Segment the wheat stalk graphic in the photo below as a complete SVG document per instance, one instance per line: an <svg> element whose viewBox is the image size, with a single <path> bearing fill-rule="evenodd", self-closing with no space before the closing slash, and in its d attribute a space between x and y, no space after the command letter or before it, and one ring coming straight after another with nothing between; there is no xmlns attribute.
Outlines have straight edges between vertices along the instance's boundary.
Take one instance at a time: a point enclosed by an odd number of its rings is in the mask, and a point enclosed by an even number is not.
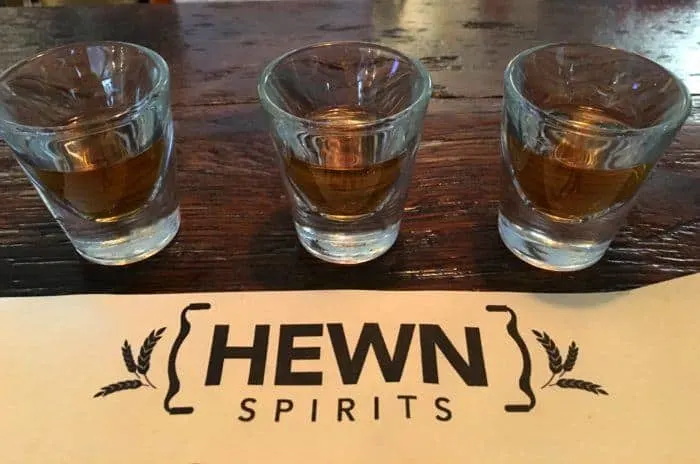
<svg viewBox="0 0 700 464"><path fill-rule="evenodd" d="M126 368L128 372L134 374L135 378L116 382L102 387L93 397L103 397L116 392L121 391L135 389L146 386L156 388L147 375L150 368L150 358L155 347L165 331L165 327L156 330L152 330L149 335L145 338L140 348L137 360L135 361L131 346L126 339L121 348L122 357Z"/></svg>
<svg viewBox="0 0 700 464"><path fill-rule="evenodd" d="M564 375L572 371L578 358L579 348L573 340L569 346L566 357L563 361L560 351L553 339L545 332L541 332L532 330L538 342L543 348L547 354L551 376L549 379L541 388L551 387L555 386L568 389L577 389L596 394L608 395L607 391L600 385L588 381L564 377Z"/></svg>

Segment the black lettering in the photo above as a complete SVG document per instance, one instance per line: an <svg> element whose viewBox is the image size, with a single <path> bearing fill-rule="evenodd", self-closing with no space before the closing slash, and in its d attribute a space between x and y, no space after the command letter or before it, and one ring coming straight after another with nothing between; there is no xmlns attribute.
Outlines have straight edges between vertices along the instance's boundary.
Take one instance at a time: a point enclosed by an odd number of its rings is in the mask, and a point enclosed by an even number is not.
<svg viewBox="0 0 700 464"><path fill-rule="evenodd" d="M299 324L297 325L281 325L280 330L278 354L277 361L275 381L276 385L322 385L322 372L292 372L292 360L316 360L320 359L320 347L294 347L294 337L301 337L322 336L324 327L320 324Z"/></svg>
<svg viewBox="0 0 700 464"><path fill-rule="evenodd" d="M345 413L350 421L354 421L355 420L351 413L352 409L354 408L355 404L354 400L350 398L339 398L338 401L337 417L337 421L340 422L343 420L343 413Z"/></svg>
<svg viewBox="0 0 700 464"><path fill-rule="evenodd" d="M368 323L364 324L356 345L353 355L351 357L347 339L342 324L335 323L327 325L329 334L341 376L344 384L357 384L370 348L372 347L385 381L390 382L399 382L402 376L415 326L415 324L401 324L393 356L390 355L378 323Z"/></svg>
<svg viewBox="0 0 700 464"><path fill-rule="evenodd" d="M317 399L313 399L312 402L312 407L311 420L312 422L316 422L317 420L317 411L318 401Z"/></svg>
<svg viewBox="0 0 700 464"><path fill-rule="evenodd" d="M239 421L246 422L252 421L255 417L255 410L248 405L249 403L254 404L256 403L256 399L252 398L246 398L241 401L240 406L242 410L249 414L246 416L241 415L238 418Z"/></svg>
<svg viewBox="0 0 700 464"><path fill-rule="evenodd" d="M411 395L397 395L397 398L405 400L405 415L407 419L410 419L411 417L410 400L414 400L417 399L417 396Z"/></svg>
<svg viewBox="0 0 700 464"><path fill-rule="evenodd" d="M435 407L441 412L445 415L436 414L435 418L440 421L449 421L452 417L452 411L445 406L450 400L444 397L438 397L435 401Z"/></svg>
<svg viewBox="0 0 700 464"><path fill-rule="evenodd" d="M374 396L374 418L375 420L379 420L380 416L379 415L379 406L380 402L379 401L379 397Z"/></svg>
<svg viewBox="0 0 700 464"><path fill-rule="evenodd" d="M206 378L205 385L209 386L214 385L220 385L222 376L223 364L226 359L250 359L250 367L248 379L248 385L262 385L264 380L265 365L267 356L270 325L256 325L255 330L253 344L252 346L227 346L229 330L229 325L216 325L214 331L209 360Z"/></svg>
<svg viewBox="0 0 700 464"><path fill-rule="evenodd" d="M439 348L447 360L467 385L474 386L487 386L487 381L484 363L483 352L479 328L465 327L465 336L469 363L462 357L443 331L438 325L420 325L420 335L423 377L424 383L435 384L439 383L438 374L436 348Z"/></svg>
<svg viewBox="0 0 700 464"><path fill-rule="evenodd" d="M286 412L290 412L293 408L293 401L288 399L278 399L276 403L275 414L274 418L275 422L280 422L281 413Z"/></svg>

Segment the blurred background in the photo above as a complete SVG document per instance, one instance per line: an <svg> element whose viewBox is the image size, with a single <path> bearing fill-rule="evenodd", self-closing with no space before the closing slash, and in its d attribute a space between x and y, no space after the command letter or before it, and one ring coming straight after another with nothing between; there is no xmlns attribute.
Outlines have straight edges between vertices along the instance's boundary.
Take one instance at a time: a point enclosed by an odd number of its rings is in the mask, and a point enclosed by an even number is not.
<svg viewBox="0 0 700 464"><path fill-rule="evenodd" d="M47 7L54 6L90 5L127 4L143 3L158 4L164 4L177 3L170 0L0 0L0 6L16 7L47 6Z"/></svg>

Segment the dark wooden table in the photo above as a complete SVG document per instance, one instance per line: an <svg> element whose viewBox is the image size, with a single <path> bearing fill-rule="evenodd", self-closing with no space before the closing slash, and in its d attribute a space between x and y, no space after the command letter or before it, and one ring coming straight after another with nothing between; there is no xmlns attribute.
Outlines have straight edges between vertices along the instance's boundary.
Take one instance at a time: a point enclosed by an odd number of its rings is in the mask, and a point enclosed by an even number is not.
<svg viewBox="0 0 700 464"><path fill-rule="evenodd" d="M0 144L0 296L108 292L120 293L343 288L382 289L446 289L580 292L628 289L700 271L700 2L692 1L447 0L356 0L332 2L295 1L171 6L142 5L70 9L60 8L0 8L1 68L48 46L80 40L111 39L140 43L161 53L171 65L183 224L179 235L169 247L150 260L121 268L99 267L79 258L9 154L7 147ZM501 243L496 228L499 169L499 116L502 92L502 72L509 58L524 48L551 41L590 41L613 44L646 54L678 73L694 93L694 112L646 185L628 222L600 263L581 272L562 274L537 270L516 259ZM377 261L354 267L337 267L313 259L298 245L254 86L263 65L282 52L309 43L332 39L362 39L384 43L423 59L433 74L435 86L399 239L393 249Z"/></svg>

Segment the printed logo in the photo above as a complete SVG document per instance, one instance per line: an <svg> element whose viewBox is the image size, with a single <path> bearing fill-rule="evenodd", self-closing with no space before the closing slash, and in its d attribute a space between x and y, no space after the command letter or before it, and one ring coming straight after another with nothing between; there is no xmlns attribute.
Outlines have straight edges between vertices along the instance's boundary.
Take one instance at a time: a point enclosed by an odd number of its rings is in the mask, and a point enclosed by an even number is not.
<svg viewBox="0 0 700 464"><path fill-rule="evenodd" d="M579 349L574 341L571 342L565 361L563 363L560 352L556 344L546 332L540 332L532 330L537 340L547 353L549 368L552 374L548 381L541 387L542 389L555 386L562 388L578 389L590 392L596 394L609 395L601 386L591 382L570 378L563 378L565 374L572 371L575 365L578 355Z"/></svg>
<svg viewBox="0 0 700 464"><path fill-rule="evenodd" d="M150 368L150 361L153 350L165 331L164 327L157 330L153 330L145 339L140 348L137 363L134 359L131 346L126 339L121 349L123 361L128 372L133 374L136 378L132 379L119 381L102 387L93 397L103 397L119 391L135 389L148 386L154 389L157 387L150 380L147 375Z"/></svg>
<svg viewBox="0 0 700 464"><path fill-rule="evenodd" d="M419 343L422 382L426 384L439 384L438 360L440 356L451 366L466 386L488 387L483 346L479 327L463 327L467 353L462 353L438 324L400 324L394 348L388 346L379 323L364 323L353 347L346 336L344 326L339 323L323 324L281 324L279 335L279 343L275 367L274 385L323 386L323 373L310 371L297 372L292 369L292 360L320 360L320 347L295 347L295 339L321 336L325 332L330 339L330 345L343 385L357 384L370 351L374 354L385 383L397 383L401 381L411 342ZM225 360L241 359L249 361L247 385L264 385L270 333L270 325L254 325L252 346L229 346L229 325L217 324L213 330L205 379L205 386L220 386ZM605 396L610 395L602 386L592 382L570 377L579 356L579 348L573 340L564 359L554 340L545 331L531 330L538 344L544 350L551 376L539 389L554 387L579 390ZM163 327L151 331L143 341L136 359L127 339L122 343L121 352L124 365L133 378L112 383L101 388L93 397L105 397L114 393L146 387L157 389L148 376L153 352L167 328ZM529 412L536 406L536 397L532 387L532 363L529 349L519 330L517 316L514 310L505 305L486 305L486 311L492 313L505 313L508 317L504 330L517 348L522 362L519 376L515 381L527 400L523 402L508 403L504 407L506 412ZM167 366L168 386L163 403L165 411L172 415L193 414L194 406L176 406L172 404L181 387L177 369L178 355L191 330L191 324L187 317L191 311L208 311L211 307L210 303L192 303L181 311L179 330L170 349ZM434 401L437 421L451 420L450 398L438 397ZM339 398L337 410L338 422L345 417L353 421L352 411L355 403L352 398ZM255 418L255 398L244 398L240 405L243 414L237 419L247 423ZM294 407L292 399L278 399L274 416L276 422ZM410 402L417 397L413 395L397 395L397 399L405 402L406 418L410 418ZM318 402L314 398L311 408L311 420L316 422ZM378 421L380 397L374 396L374 419Z"/></svg>

